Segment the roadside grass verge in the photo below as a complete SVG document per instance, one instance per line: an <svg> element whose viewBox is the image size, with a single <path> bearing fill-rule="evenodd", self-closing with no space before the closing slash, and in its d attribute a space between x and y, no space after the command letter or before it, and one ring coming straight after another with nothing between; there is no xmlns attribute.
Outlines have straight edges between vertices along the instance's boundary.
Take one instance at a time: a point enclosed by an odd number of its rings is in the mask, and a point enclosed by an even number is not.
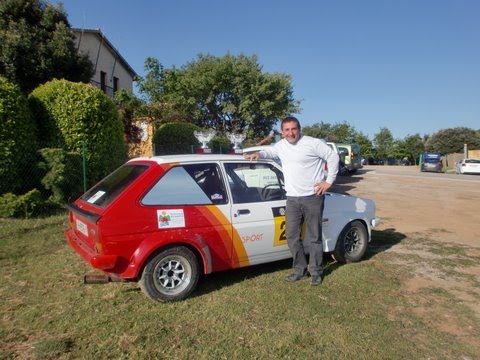
<svg viewBox="0 0 480 360"><path fill-rule="evenodd" d="M459 263L449 258L461 255L461 266L468 267L479 263L480 256L470 254L464 249L452 247L387 231L374 231L374 241L364 261L342 266L327 258L324 284L312 288L307 280L291 284L282 280L290 271L290 260L213 274L202 279L196 292L185 301L173 303L157 303L145 298L136 283L111 283L103 285L82 285L82 275L93 272L65 242L63 232L68 225L65 214L44 219L10 220L0 219L0 263L2 271L0 294L0 359L18 358L47 359L147 359L170 358L223 359L320 358L324 359L465 358L479 358L480 346L475 340L480 338L479 315L448 290L432 286L422 287L413 292L404 287L405 282L418 275L409 254L397 254L391 250L400 245L412 249L422 244L422 251L432 255L434 260L423 257L414 259L417 264L425 261L439 272L454 277ZM478 288L478 277L463 278ZM442 320L454 322L456 327L443 326Z"/></svg>

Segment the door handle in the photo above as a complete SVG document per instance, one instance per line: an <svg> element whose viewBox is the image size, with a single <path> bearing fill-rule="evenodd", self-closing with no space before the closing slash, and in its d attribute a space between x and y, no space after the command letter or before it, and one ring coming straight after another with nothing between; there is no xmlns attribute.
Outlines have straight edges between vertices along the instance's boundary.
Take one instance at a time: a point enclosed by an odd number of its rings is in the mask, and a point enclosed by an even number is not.
<svg viewBox="0 0 480 360"><path fill-rule="evenodd" d="M240 209L236 212L235 216L246 215L250 214L250 210L246 209Z"/></svg>

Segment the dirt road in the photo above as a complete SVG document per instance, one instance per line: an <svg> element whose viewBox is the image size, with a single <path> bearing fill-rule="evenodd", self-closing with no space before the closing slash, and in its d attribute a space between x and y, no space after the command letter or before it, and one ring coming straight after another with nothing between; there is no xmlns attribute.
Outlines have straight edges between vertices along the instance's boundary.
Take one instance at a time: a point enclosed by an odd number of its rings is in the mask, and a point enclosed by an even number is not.
<svg viewBox="0 0 480 360"><path fill-rule="evenodd" d="M434 240L463 244L480 248L480 176L470 175L423 173L415 166L367 166L352 177L339 177L334 191L373 199L377 206L377 214L381 219L382 223L379 230L390 229L407 235L413 233L421 233Z"/></svg>
<svg viewBox="0 0 480 360"><path fill-rule="evenodd" d="M421 173L416 166L367 166L354 176L338 178L338 182L334 187L334 191L374 199L377 207L377 214L381 219L381 224L374 233L385 235L391 231L402 239L393 246L378 250L382 259L388 262L398 275L401 284L397 296L403 299L406 305L392 310L390 317L396 320L402 319L402 314L411 312L434 330L445 332L474 348L480 356L480 329L477 325L480 320L480 176L430 173ZM381 240L375 245L381 249Z"/></svg>

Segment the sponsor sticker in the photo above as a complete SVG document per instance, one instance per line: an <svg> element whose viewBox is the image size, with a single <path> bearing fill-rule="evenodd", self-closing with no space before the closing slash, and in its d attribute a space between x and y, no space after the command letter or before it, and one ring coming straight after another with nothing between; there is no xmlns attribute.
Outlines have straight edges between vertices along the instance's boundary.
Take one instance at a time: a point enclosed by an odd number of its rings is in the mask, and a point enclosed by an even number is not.
<svg viewBox="0 0 480 360"><path fill-rule="evenodd" d="M157 214L158 226L160 228L174 228L185 227L185 220L184 213L183 209L166 209L162 210L157 210Z"/></svg>
<svg viewBox="0 0 480 360"><path fill-rule="evenodd" d="M105 191L97 191L94 195L87 200L88 203L94 203L99 199L105 194Z"/></svg>

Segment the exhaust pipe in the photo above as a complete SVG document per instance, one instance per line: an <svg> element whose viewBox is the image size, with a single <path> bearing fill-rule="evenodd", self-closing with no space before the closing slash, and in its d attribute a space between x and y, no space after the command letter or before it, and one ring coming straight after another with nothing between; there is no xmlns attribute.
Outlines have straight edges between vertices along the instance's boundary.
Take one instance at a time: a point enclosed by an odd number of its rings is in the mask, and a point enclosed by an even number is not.
<svg viewBox="0 0 480 360"><path fill-rule="evenodd" d="M123 281L122 279L105 275L99 275L95 274L97 275L85 275L84 278L84 284L103 284L111 282L119 282Z"/></svg>

